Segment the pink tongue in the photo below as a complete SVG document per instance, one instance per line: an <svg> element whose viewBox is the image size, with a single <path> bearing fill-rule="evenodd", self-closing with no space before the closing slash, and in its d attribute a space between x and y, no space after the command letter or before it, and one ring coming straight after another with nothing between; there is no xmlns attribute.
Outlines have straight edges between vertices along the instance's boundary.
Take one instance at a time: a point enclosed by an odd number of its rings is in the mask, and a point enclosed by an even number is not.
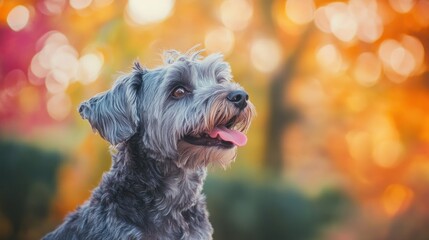
<svg viewBox="0 0 429 240"><path fill-rule="evenodd" d="M229 129L225 127L216 127L216 128L212 130L209 134L211 138L215 138L219 136L222 140L230 142L238 146L244 146L247 142L247 136L239 131Z"/></svg>

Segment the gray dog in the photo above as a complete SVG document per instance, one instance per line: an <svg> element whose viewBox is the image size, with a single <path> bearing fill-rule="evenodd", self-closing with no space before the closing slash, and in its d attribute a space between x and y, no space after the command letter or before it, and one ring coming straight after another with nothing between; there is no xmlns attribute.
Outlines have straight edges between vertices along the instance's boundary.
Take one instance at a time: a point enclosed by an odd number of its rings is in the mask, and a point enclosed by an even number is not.
<svg viewBox="0 0 429 240"><path fill-rule="evenodd" d="M237 146L242 146L248 141L243 132L247 131L254 113L254 107L248 100L248 95L238 84L233 82L229 64L225 62L220 54L213 54L201 60L200 51L192 51L182 54L176 51L169 51L164 54L165 65L159 68L148 70L136 63L131 73L118 79L110 90L97 95L81 104L79 112L103 138L116 147L117 151L113 156L111 171L104 174L100 184L94 191L90 199L67 217L64 223L43 239L208 239L212 239L213 230L209 222L205 199L202 189L208 165L214 163L226 166L235 159Z"/></svg>

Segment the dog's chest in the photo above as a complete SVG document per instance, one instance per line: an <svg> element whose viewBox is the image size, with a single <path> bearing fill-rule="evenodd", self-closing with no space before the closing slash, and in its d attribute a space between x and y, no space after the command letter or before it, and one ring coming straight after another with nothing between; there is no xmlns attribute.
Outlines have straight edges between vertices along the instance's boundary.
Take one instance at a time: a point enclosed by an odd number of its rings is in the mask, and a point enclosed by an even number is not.
<svg viewBox="0 0 429 240"><path fill-rule="evenodd" d="M197 203L198 199L202 197L202 193L201 193L205 176L205 170L198 170L196 171L183 171L174 175L168 176L164 181L163 192L163 196L159 200L161 205L163 201L164 203L170 205L173 211L183 212L188 210Z"/></svg>
<svg viewBox="0 0 429 240"><path fill-rule="evenodd" d="M205 175L205 170L200 171L184 172L176 175L172 175L165 179L164 184L164 192L163 197L159 198L156 205L158 217L162 218L161 225L167 238L176 239L207 239L211 238L206 234L210 232L211 226L208 220L208 215L206 210L205 197L201 192ZM154 227L158 228L160 225Z"/></svg>

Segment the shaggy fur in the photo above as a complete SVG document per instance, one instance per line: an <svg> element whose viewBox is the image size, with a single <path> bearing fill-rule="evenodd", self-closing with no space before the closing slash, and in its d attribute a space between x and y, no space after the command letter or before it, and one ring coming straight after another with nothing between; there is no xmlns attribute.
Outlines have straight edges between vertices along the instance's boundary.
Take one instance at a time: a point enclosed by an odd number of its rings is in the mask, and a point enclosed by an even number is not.
<svg viewBox="0 0 429 240"><path fill-rule="evenodd" d="M100 184L94 191L90 199L67 217L64 223L43 239L211 239L213 230L209 222L202 188L208 164L217 163L226 166L236 158L236 146L225 147L196 144L185 141L186 136L199 137L219 126L223 126L243 132L247 131L254 113L253 105L247 100L247 95L239 85L233 82L229 66L219 54L210 55L204 59L200 59L200 52L192 51L184 54L174 51L164 53L165 66L150 70L135 64L133 72L118 79L110 91L99 94L81 104L79 111L82 117L90 122L92 128L117 149L110 171L104 174ZM238 91L242 99L240 107L227 95ZM187 91L183 97L177 98L171 95L179 86Z"/></svg>

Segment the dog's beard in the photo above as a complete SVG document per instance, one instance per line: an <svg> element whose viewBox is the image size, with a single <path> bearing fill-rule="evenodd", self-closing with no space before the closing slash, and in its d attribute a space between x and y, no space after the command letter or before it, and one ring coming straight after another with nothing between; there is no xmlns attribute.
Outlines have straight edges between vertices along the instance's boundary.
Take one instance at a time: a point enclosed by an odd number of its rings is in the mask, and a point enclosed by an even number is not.
<svg viewBox="0 0 429 240"><path fill-rule="evenodd" d="M229 164L235 160L237 147L228 148L212 147L201 146L188 143L188 142L181 140L178 144L178 151L179 157L176 163L179 167L194 169L198 167L206 166L213 163L218 164L224 168L226 168Z"/></svg>
<svg viewBox="0 0 429 240"><path fill-rule="evenodd" d="M218 164L225 169L229 164L235 160L237 151L237 146L242 146L246 144L247 138L245 134L250 125L251 120L254 115L254 106L250 103L244 110L240 111L223 106L218 107L223 110L211 112L205 120L200 122L205 124L199 125L179 140L177 145L178 155L177 165L181 167L190 168L194 168L204 166L211 164Z"/></svg>

